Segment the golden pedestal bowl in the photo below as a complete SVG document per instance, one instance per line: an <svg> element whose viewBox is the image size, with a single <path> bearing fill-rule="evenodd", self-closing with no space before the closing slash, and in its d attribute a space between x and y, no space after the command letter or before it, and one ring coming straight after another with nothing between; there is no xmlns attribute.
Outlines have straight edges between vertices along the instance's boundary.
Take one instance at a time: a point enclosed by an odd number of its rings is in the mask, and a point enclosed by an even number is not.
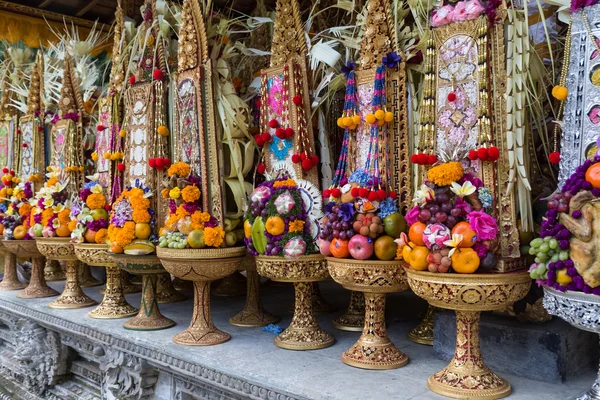
<svg viewBox="0 0 600 400"><path fill-rule="evenodd" d="M333 326L337 329L345 331L354 331L359 332L363 330L365 318L365 298L363 293L355 291L351 291L351 295L348 307L342 315L332 321Z"/></svg>
<svg viewBox="0 0 600 400"><path fill-rule="evenodd" d="M246 300L244 309L234 316L229 319L230 324L243 327L257 327L264 326L278 322L280 318L273 315L264 310L261 299L260 290L260 277L257 271L254 257L247 255L242 261L239 266L239 270L245 270L247 275L246 277L247 289Z"/></svg>
<svg viewBox="0 0 600 400"><path fill-rule="evenodd" d="M433 346L434 336L434 314L436 311L438 309L429 305L424 316L420 323L415 327L409 331L408 335L408 339L416 343L426 345Z"/></svg>
<svg viewBox="0 0 600 400"><path fill-rule="evenodd" d="M260 275L267 277L274 281L283 282L290 282L294 284L295 292L295 306L293 318L289 327L276 337L274 341L275 345L281 348L293 350L311 350L325 348L331 346L335 341L334 337L321 329L314 315L312 297L312 283L330 278L325 259L320 253L312 255L305 255L293 260L289 260L283 257L271 256L255 256L257 270Z"/></svg>
<svg viewBox="0 0 600 400"><path fill-rule="evenodd" d="M385 313L386 293L398 292L408 289L403 264L399 261L388 261L344 259L328 257L327 262L330 274L333 279L347 289L364 293L365 305L364 327L361 335L357 342L348 350L342 354L342 361L351 366L367 369L392 369L401 367L407 364L409 358L395 347L387 335L385 319Z"/></svg>
<svg viewBox="0 0 600 400"><path fill-rule="evenodd" d="M100 319L116 319L129 317L137 314L138 310L126 302L122 287L121 269L117 267L108 251L108 245L104 244L84 243L74 244L75 254L80 261L90 266L101 267L105 267L106 271L106 286L103 299L98 307L88 313L88 317Z"/></svg>
<svg viewBox="0 0 600 400"><path fill-rule="evenodd" d="M166 329L175 325L175 322L161 314L158 305L157 297L158 277L161 274L165 274L165 270L156 254L143 255L109 254L113 261L119 268L133 275L141 275L142 279L142 292L141 305L137 315L123 325L125 329L144 331L148 331Z"/></svg>
<svg viewBox="0 0 600 400"><path fill-rule="evenodd" d="M73 309L89 307L97 303L82 291L79 280L78 270L81 264L75 255L74 247L69 238L40 238L36 237L35 242L40 253L50 260L64 261L66 264L66 280L63 292L56 300L49 304L49 308L62 309Z"/></svg>
<svg viewBox="0 0 600 400"><path fill-rule="evenodd" d="M8 251L6 247L0 244L0 253L3 253L5 258L4 267L4 273L2 281L0 283L0 291L12 291L24 289L28 284L21 282L18 278L16 264L16 260L17 256L12 252ZM7 240L2 240L0 243L4 242Z"/></svg>
<svg viewBox="0 0 600 400"><path fill-rule="evenodd" d="M66 278L65 273L61 267L60 263L56 260L49 260L47 259L45 264L44 271L45 280L48 282L65 280Z"/></svg>
<svg viewBox="0 0 600 400"><path fill-rule="evenodd" d="M173 275L181 279L192 281L194 285L194 304L192 320L189 327L184 331L176 335L173 339L175 343L183 345L204 346L214 345L226 342L231 338L229 334L218 329L214 325L210 312L210 282L221 279L235 272L246 253L246 247L233 247L228 248L184 249L157 248L157 255L166 270Z"/></svg>
<svg viewBox="0 0 600 400"><path fill-rule="evenodd" d="M480 311L500 310L524 297L528 293L531 283L531 278L527 272L496 274L477 274L433 273L406 269L409 284L414 293L426 300L433 306L456 311L456 326L457 332L455 354L448 366L441 371L429 377L427 386L433 391L446 397L457 398L497 399L507 397L511 391L510 384L487 367L480 352L479 335Z"/></svg>
<svg viewBox="0 0 600 400"><path fill-rule="evenodd" d="M57 296L59 293L47 285L44 274L44 266L45 262L44 257L38 250L35 240L2 240L2 246L16 257L27 258L31 257L32 261L32 267L31 276L29 284L24 290L17 294L17 297L29 299L34 298L41 298Z"/></svg>

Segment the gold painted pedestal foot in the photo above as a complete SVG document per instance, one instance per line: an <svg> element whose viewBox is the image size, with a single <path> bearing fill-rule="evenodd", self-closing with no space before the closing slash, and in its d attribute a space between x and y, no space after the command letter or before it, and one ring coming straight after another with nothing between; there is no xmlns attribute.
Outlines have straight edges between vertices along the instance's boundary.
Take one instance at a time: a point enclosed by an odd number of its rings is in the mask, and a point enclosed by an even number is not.
<svg viewBox="0 0 600 400"><path fill-rule="evenodd" d="M121 285L123 294L128 295L126 294L140 293L142 290L141 285L135 284L131 282L129 273L125 272L127 271L120 270L121 280ZM107 293L105 288L102 288L98 290L99 293L103 294Z"/></svg>
<svg viewBox="0 0 600 400"><path fill-rule="evenodd" d="M44 269L44 274L46 282L66 280L66 277L65 273L62 269L60 263L56 260L47 260Z"/></svg>
<svg viewBox="0 0 600 400"><path fill-rule="evenodd" d="M6 241L3 241L4 247L11 253L18 257L26 258L31 257L32 261L32 267L31 276L29 284L24 290L17 294L17 298L24 298L28 299L35 298L42 298L56 296L59 294L57 291L47 286L44 276L44 259L38 250L34 240L10 240Z"/></svg>
<svg viewBox="0 0 600 400"><path fill-rule="evenodd" d="M365 299L363 293L355 291L351 291L351 295L349 305L344 314L332 321L334 327L337 329L347 331L362 331L365 323Z"/></svg>
<svg viewBox="0 0 600 400"><path fill-rule="evenodd" d="M129 304L125 299L121 284L121 270L114 265L106 266L106 288L103 300L98 307L88 313L88 316L92 318L103 319L116 319L130 317L136 315L139 310Z"/></svg>
<svg viewBox="0 0 600 400"><path fill-rule="evenodd" d="M79 275L80 285L82 288L86 288L91 287L100 286L104 284L103 282L93 277L92 273L91 275L90 265L83 263L82 264L79 269Z"/></svg>
<svg viewBox="0 0 600 400"><path fill-rule="evenodd" d="M171 275L167 273L163 273L158 275L158 286L157 293L156 297L159 304L165 304L178 302L186 300L186 296L176 290L171 279Z"/></svg>
<svg viewBox="0 0 600 400"><path fill-rule="evenodd" d="M237 271L232 274L222 279L216 288L214 288L213 293L215 296L232 297L237 296L241 296L245 294L247 285L245 277Z"/></svg>
<svg viewBox="0 0 600 400"><path fill-rule="evenodd" d="M260 277L256 270L256 265L253 257L247 256L242 262L240 268L245 269L247 274L247 292L245 305L242 311L229 319L230 324L237 326L248 327L257 327L264 326L278 322L280 318L265 311L262 304L260 292Z"/></svg>
<svg viewBox="0 0 600 400"><path fill-rule="evenodd" d="M16 268L16 255L11 252L6 251L5 257L4 270L4 275L3 279L0 283L0 291L11 291L24 289L28 284L19 281Z"/></svg>
<svg viewBox="0 0 600 400"><path fill-rule="evenodd" d="M427 301L433 306L456 311L456 326L457 332L455 354L448 366L441 371L429 377L427 386L433 391L444 396L461 399L499 399L508 396L512 390L509 383L491 371L484 362L480 350L479 327L481 311L492 311L501 309L525 297L531 284L531 280L527 272L496 274L475 274L433 273L406 269L408 281L413 292Z"/></svg>
<svg viewBox="0 0 600 400"><path fill-rule="evenodd" d="M311 298L313 311L316 315L328 314L335 311L335 307L330 304L323 296L320 291L318 282L312 282L312 294Z"/></svg>
<svg viewBox="0 0 600 400"><path fill-rule="evenodd" d="M420 323L408 333L408 339L416 343L426 345L432 346L434 339L434 313L437 309L429 304L425 315Z"/></svg>
<svg viewBox="0 0 600 400"><path fill-rule="evenodd" d="M178 290L193 290L193 283L190 281L186 281L182 279L175 277L172 282L173 282L173 286Z"/></svg>

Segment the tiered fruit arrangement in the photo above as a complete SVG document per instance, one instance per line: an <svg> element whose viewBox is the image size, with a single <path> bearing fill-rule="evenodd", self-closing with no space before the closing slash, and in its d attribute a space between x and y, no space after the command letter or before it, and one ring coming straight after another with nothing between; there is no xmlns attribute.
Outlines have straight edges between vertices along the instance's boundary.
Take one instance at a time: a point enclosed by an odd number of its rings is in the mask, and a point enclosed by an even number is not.
<svg viewBox="0 0 600 400"><path fill-rule="evenodd" d="M560 192L555 194L548 202L548 210L542 223L540 238L533 239L530 244L530 254L536 257L529 270L530 276L540 284L562 291L568 290L600 295L600 265L598 257L600 238L596 228L599 216L595 205L600 198L600 157L596 156L593 160L587 159L566 181Z"/></svg>
<svg viewBox="0 0 600 400"><path fill-rule="evenodd" d="M230 247L241 241L243 236L243 229L235 229L239 223L239 220L225 219L225 229L218 225L218 221L208 213L201 210L201 192L199 188L200 178L192 174L190 165L183 162L177 162L169 167L167 172L169 179L167 186L162 190L162 197L169 200L169 215L160 233L159 247L165 247L182 249L187 248L201 249L207 247Z"/></svg>
<svg viewBox="0 0 600 400"><path fill-rule="evenodd" d="M70 237L73 226L70 222L71 221L70 214L71 200L67 191L67 182L54 167L48 167L48 180L42 188L35 195L35 206L32 212L34 225L30 231L36 237Z"/></svg>
<svg viewBox="0 0 600 400"><path fill-rule="evenodd" d="M107 234L111 252L116 254L143 255L152 254L155 250L155 244L157 241L157 236L154 232L155 222L155 212L151 208L151 198L153 194L148 186L135 182L139 184L135 187L127 187L115 201L112 206Z"/></svg>
<svg viewBox="0 0 600 400"><path fill-rule="evenodd" d="M107 243L108 236L109 216L108 212L111 208L107 202L104 190L98 182L99 176L97 174L92 176L88 176L89 181L85 183L83 188L79 193L78 198L73 201L71 207L71 225L72 229L71 238L74 243L90 243L103 244Z"/></svg>
<svg viewBox="0 0 600 400"><path fill-rule="evenodd" d="M311 233L311 223L300 191L295 180L288 177L283 177L265 182L259 185L249 196L244 218L244 240L248 249L250 255L282 256L289 258L296 258L303 255L315 253L316 249Z"/></svg>
<svg viewBox="0 0 600 400"><path fill-rule="evenodd" d="M14 174L14 171L8 171L5 167L5 174L2 178L2 182L4 186L0 191L0 197L9 200L1 205L6 208L0 218L0 230L6 240L30 240L34 238L30 229L32 223L31 218L32 205L30 203L33 198L32 182L21 182L19 177ZM11 186L16 184L16 187Z"/></svg>
<svg viewBox="0 0 600 400"><path fill-rule="evenodd" d="M498 234L498 225L496 219L488 213L492 210L493 203L488 189L484 187L482 181L471 174L464 174L461 163L451 161L437 165L429 169L428 180L416 191L414 200L415 206L406 213L406 221L410 226L408 236L403 235L399 241L398 257L404 260L413 270L427 270L431 272L440 272L473 273L477 271L489 271L496 265L497 259L494 250L497 244L495 240Z"/></svg>

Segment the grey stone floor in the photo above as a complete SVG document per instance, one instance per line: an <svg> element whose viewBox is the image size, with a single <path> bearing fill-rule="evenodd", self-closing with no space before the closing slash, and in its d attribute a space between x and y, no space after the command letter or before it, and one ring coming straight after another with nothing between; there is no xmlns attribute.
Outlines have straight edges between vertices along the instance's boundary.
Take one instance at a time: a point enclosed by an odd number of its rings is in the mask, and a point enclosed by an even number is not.
<svg viewBox="0 0 600 400"><path fill-rule="evenodd" d="M212 313L216 326L232 334L232 340L221 345L201 348L180 346L173 343L171 338L189 324L192 307L191 300L173 304L159 305L162 313L176 321L178 325L167 330L152 332L132 332L122 328L123 320L96 320L86 317L90 309L70 310L54 310L46 307L53 299L26 300L15 298L16 292L0 292L1 300L27 305L34 309L69 320L74 323L102 330L109 334L147 345L220 371L296 396L311 399L379 399L440 399L445 398L429 391L426 384L427 377L443 368L446 363L434 357L432 347L415 344L406 338L407 333L417 322L417 315L424 305L410 293L388 294L387 316L389 336L397 346L410 357L409 365L399 369L386 371L370 371L349 367L340 361L341 353L350 347L358 337L360 333L338 331L332 327L331 320L342 312L349 294L333 282L326 282L321 285L323 295L339 309L332 314L319 316L319 322L323 328L334 335L337 341L332 347L321 350L301 352L279 349L273 343L274 335L259 328L243 328L230 325L227 320L243 308L244 297L226 298L212 296ZM537 381L501 373L514 386L510 399L533 400L570 399L587 389L594 381L595 373L591 368L580 377L563 383L550 383ZM291 318L290 308L293 300L292 287L263 286L263 297L265 306L269 311L282 316L281 327L286 328ZM84 289L88 295L99 301L102 297L96 288ZM127 295L128 302L139 307L140 294ZM49 285L60 291L65 283L56 282ZM183 292L190 297L192 292Z"/></svg>

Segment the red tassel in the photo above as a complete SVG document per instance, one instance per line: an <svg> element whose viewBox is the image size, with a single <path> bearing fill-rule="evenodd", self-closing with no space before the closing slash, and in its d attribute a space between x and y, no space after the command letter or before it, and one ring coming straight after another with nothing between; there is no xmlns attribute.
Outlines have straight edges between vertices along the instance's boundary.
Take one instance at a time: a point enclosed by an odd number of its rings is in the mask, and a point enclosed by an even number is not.
<svg viewBox="0 0 600 400"><path fill-rule="evenodd" d="M311 163L314 165L312 166L317 166L319 162L319 157L315 155L314 155L310 157Z"/></svg>
<svg viewBox="0 0 600 400"><path fill-rule="evenodd" d="M475 150L470 150L468 154L468 158L472 161L474 161L478 159L478 152Z"/></svg>
<svg viewBox="0 0 600 400"><path fill-rule="evenodd" d="M311 169L313 165L310 159L304 159L302 162L302 166L303 170L307 171Z"/></svg>
<svg viewBox="0 0 600 400"><path fill-rule="evenodd" d="M266 169L266 167L264 163L259 163L257 166L257 172L260 174L264 174Z"/></svg>
<svg viewBox="0 0 600 400"><path fill-rule="evenodd" d="M280 139L283 140L286 138L286 134L284 129L282 128L277 128L276 131L275 135Z"/></svg>
<svg viewBox="0 0 600 400"><path fill-rule="evenodd" d="M555 152L550 153L548 158L551 163L554 164L559 164L561 158L560 153L555 151Z"/></svg>
<svg viewBox="0 0 600 400"><path fill-rule="evenodd" d="M359 188L357 187L353 187L355 188L352 188L350 192L352 197L357 198L359 195Z"/></svg>
<svg viewBox="0 0 600 400"><path fill-rule="evenodd" d="M437 161L437 156L435 155L428 155L427 165L432 165L436 163Z"/></svg>
<svg viewBox="0 0 600 400"><path fill-rule="evenodd" d="M425 165L427 164L428 156L426 153L419 153L417 158L418 160L418 164L421 165Z"/></svg>
<svg viewBox="0 0 600 400"><path fill-rule="evenodd" d="M323 197L325 198L329 198L331 195L331 190L327 189L326 188L323 192Z"/></svg>
<svg viewBox="0 0 600 400"><path fill-rule="evenodd" d="M359 196L362 198L367 198L369 193L368 189L364 188L360 188L359 191Z"/></svg>
<svg viewBox="0 0 600 400"><path fill-rule="evenodd" d="M279 122L275 119L273 119L269 121L268 126L273 129L279 128Z"/></svg>
<svg viewBox="0 0 600 400"><path fill-rule="evenodd" d="M297 154L293 154L291 160L292 158L292 162L296 164L301 162L302 160L301 156Z"/></svg>
<svg viewBox="0 0 600 400"><path fill-rule="evenodd" d="M148 164L150 167L151 168L155 168L156 166L156 159L154 158L152 158L148 160Z"/></svg>
<svg viewBox="0 0 600 400"><path fill-rule="evenodd" d="M125 171L125 164L121 163L120 162L117 166L117 170L121 172Z"/></svg>
<svg viewBox="0 0 600 400"><path fill-rule="evenodd" d="M290 138L292 138L294 134L294 130L293 129L288 127L288 128L285 129L285 137L289 139Z"/></svg>
<svg viewBox="0 0 600 400"><path fill-rule="evenodd" d="M341 190L339 188L335 188L331 190L331 196L335 198L339 198L341 195Z"/></svg>
<svg viewBox="0 0 600 400"><path fill-rule="evenodd" d="M162 160L164 168L166 168L170 167L171 163L170 159L168 158L163 158Z"/></svg>
<svg viewBox="0 0 600 400"><path fill-rule="evenodd" d="M499 159L499 150L497 147L493 146L488 149L488 157L490 161L495 161Z"/></svg>
<svg viewBox="0 0 600 400"><path fill-rule="evenodd" d="M27 143L23 143L22 146L23 148L27 148L28 146L28 144Z"/></svg>
<svg viewBox="0 0 600 400"><path fill-rule="evenodd" d="M456 94L454 92L450 92L447 97L448 101L450 102L454 102L456 99Z"/></svg>
<svg viewBox="0 0 600 400"><path fill-rule="evenodd" d="M97 131L101 132L105 130L106 128L106 127L102 125L98 125L97 127Z"/></svg>
<svg viewBox="0 0 600 400"><path fill-rule="evenodd" d="M377 200L377 196L376 192L371 190L368 194L368 200L371 202L373 202Z"/></svg>
<svg viewBox="0 0 600 400"><path fill-rule="evenodd" d="M477 150L478 158L482 161L486 161L488 158L488 152L486 148L481 148Z"/></svg>
<svg viewBox="0 0 600 400"><path fill-rule="evenodd" d="M164 169L163 159L161 158L157 158L156 157L155 162L156 169L160 171Z"/></svg>
<svg viewBox="0 0 600 400"><path fill-rule="evenodd" d="M394 200L397 198L397 193L394 191L392 191L388 193L388 196Z"/></svg>
<svg viewBox="0 0 600 400"><path fill-rule="evenodd" d="M164 76L163 72L159 69L155 69L153 72L153 76L154 80L162 80Z"/></svg>
<svg viewBox="0 0 600 400"><path fill-rule="evenodd" d="M412 154L410 159L411 163L416 164L418 164L418 154Z"/></svg>
<svg viewBox="0 0 600 400"><path fill-rule="evenodd" d="M136 83L136 79L135 75L131 75L129 79L129 81L130 85L134 85Z"/></svg>
<svg viewBox="0 0 600 400"><path fill-rule="evenodd" d="M383 201L387 196L385 190L381 189L379 189L376 193L377 198L379 201Z"/></svg>
<svg viewBox="0 0 600 400"><path fill-rule="evenodd" d="M270 142L272 138L271 134L267 132L266 132L262 134L262 139L264 143L265 144Z"/></svg>
<svg viewBox="0 0 600 400"><path fill-rule="evenodd" d="M298 95L297 95L293 97L293 102L296 106L300 106L302 103L302 97Z"/></svg>
<svg viewBox="0 0 600 400"><path fill-rule="evenodd" d="M43 126L38 126L37 128L38 132L43 132L44 128Z"/></svg>

